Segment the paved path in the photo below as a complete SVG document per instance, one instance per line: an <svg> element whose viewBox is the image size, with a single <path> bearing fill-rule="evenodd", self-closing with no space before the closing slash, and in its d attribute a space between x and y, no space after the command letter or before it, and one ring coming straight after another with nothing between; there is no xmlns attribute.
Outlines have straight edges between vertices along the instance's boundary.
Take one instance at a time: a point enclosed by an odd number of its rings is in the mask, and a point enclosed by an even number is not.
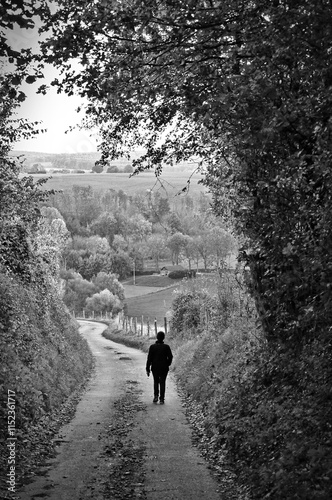
<svg viewBox="0 0 332 500"><path fill-rule="evenodd" d="M166 404L162 405L152 403L152 377L148 379L145 373L146 355L140 351L109 341L102 337L103 325L90 322L82 322L81 333L88 341L96 360L96 370L79 404L75 415L71 422L63 427L59 433L59 444L57 456L46 465L42 474L24 488L19 495L20 500L36 500L42 498L53 500L79 500L85 498L104 499L95 488L91 497L87 495L88 486L97 474L98 461L103 452L103 431L108 427L114 413L114 402L123 395L126 383L135 384L140 401L147 411L139 412L134 427L131 431L131 440L144 443L145 448L143 460L144 478L144 490L147 500L167 499L172 500L220 500L218 484L210 474L206 464L191 443L191 431L184 414L181 402L171 376L167 378ZM112 495L104 498L112 499Z"/></svg>

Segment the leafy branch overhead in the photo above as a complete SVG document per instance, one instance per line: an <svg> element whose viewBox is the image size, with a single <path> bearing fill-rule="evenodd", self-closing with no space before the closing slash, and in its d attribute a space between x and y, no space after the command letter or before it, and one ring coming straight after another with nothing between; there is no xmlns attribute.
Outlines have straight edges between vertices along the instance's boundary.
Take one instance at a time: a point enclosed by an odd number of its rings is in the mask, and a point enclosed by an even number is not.
<svg viewBox="0 0 332 500"><path fill-rule="evenodd" d="M331 227L331 94L332 72L330 51L332 10L328 1L275 1L245 2L241 0L224 2L199 0L106 2L59 1L56 11L48 20L43 30L51 32L42 48L45 60L62 68L62 78L55 82L60 90L72 93L74 89L88 100L86 126L99 126L103 140L102 159L115 158L129 151L135 145L143 146L147 153L134 165L140 170L153 165L159 174L162 162L174 162L196 156L203 160L207 168L206 183L214 194L216 212L227 218L233 216L239 232L244 233L247 239L242 255L251 268L253 290L266 334L270 339L293 340L322 333L331 323Z"/></svg>

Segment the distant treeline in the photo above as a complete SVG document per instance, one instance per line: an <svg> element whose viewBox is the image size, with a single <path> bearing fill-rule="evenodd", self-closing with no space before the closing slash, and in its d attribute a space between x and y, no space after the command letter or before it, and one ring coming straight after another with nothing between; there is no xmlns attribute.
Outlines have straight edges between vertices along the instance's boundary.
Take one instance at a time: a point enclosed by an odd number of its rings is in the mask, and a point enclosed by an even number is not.
<svg viewBox="0 0 332 500"><path fill-rule="evenodd" d="M96 163L100 158L100 154L96 152L90 153L55 154L35 152L13 151L12 155L20 158L22 165L22 171L28 173L45 173L50 169L86 171L94 171L99 172L103 171L111 173L124 172L130 173L133 169L132 164L132 160L138 157L141 153L138 151L133 153L131 159L126 158L122 158L109 162L108 166L102 168ZM187 162L175 166L178 170L191 168L194 164Z"/></svg>

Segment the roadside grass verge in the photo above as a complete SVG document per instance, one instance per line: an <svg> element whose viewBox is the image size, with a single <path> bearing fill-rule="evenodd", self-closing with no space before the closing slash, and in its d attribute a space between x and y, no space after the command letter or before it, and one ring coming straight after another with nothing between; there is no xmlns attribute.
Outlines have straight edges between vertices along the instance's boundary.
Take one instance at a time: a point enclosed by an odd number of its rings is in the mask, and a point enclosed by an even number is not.
<svg viewBox="0 0 332 500"><path fill-rule="evenodd" d="M107 339L130 347L138 349L144 352L148 352L149 346L153 343L154 339L152 338L148 338L147 336L139 337L136 335L130 333L126 333L122 330L117 330L110 324L109 328L102 333L102 336Z"/></svg>

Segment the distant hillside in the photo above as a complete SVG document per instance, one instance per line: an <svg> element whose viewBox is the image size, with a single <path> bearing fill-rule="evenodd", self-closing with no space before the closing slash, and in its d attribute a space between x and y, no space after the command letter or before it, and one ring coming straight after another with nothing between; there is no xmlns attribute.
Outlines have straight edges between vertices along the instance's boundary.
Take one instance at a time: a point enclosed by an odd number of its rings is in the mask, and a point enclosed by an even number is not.
<svg viewBox="0 0 332 500"><path fill-rule="evenodd" d="M19 158L21 162L23 159L23 171L27 172L32 170L36 173L41 167L47 171L55 169L78 170L91 170L94 165L100 158L100 153L96 152L67 154L63 153L59 154L39 152L21 151L12 151L11 156ZM117 166L121 172L127 164L131 165L132 161L140 156L145 152L139 149L132 152L130 160L127 158L122 158L109 162L109 166ZM195 163L191 162L182 162L174 167L178 170L193 170L195 167Z"/></svg>

